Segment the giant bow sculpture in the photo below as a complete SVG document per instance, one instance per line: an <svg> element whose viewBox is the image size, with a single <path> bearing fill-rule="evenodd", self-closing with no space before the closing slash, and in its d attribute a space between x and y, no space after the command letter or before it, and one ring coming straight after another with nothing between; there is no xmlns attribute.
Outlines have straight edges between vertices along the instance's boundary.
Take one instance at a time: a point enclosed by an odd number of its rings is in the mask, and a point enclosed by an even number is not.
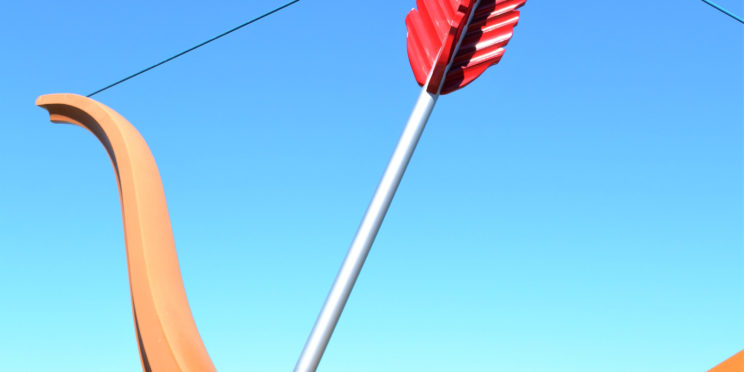
<svg viewBox="0 0 744 372"><path fill-rule="evenodd" d="M135 328L142 365L145 371L216 371L199 335L189 308L182 282L163 189L155 161L145 141L133 126L118 113L97 101L75 94L54 94L40 97L36 104L48 110L52 122L77 124L91 131L106 148L114 167L121 200ZM423 86L422 92L353 242L347 256L295 368L297 372L315 371L388 208L434 105L440 94L446 94L467 86L490 66L499 62L520 16L518 10L527 0L417 0L418 8L411 11L406 20L409 29L408 44L409 59L417 82ZM709 372L744 372L744 350L714 368Z"/></svg>
<svg viewBox="0 0 744 372"><path fill-rule="evenodd" d="M163 188L155 161L146 143L139 133L126 119L110 108L94 100L76 94L53 94L39 97L36 103L49 111L51 122L79 125L91 131L106 148L114 167L121 201L134 320L143 371L216 371L199 335L190 310L182 282Z"/></svg>

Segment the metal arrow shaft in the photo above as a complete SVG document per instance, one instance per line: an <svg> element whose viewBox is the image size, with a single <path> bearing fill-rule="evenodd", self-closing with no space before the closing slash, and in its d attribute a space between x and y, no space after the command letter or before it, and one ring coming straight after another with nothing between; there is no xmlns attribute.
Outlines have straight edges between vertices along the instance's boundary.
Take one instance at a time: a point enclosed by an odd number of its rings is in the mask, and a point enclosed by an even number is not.
<svg viewBox="0 0 744 372"><path fill-rule="evenodd" d="M396 147L353 240L346 256L298 361L295 367L296 372L315 371L346 303L387 211L430 115L436 102L438 95L428 93L424 87Z"/></svg>
<svg viewBox="0 0 744 372"><path fill-rule="evenodd" d="M441 82L436 94L428 92L429 80L422 90L390 160L353 240L336 278L295 367L294 372L312 372L316 370L368 254L405 171L441 91ZM444 72L445 78L468 30L466 25L455 45L452 56ZM477 0L474 5L468 19L469 25L481 0Z"/></svg>

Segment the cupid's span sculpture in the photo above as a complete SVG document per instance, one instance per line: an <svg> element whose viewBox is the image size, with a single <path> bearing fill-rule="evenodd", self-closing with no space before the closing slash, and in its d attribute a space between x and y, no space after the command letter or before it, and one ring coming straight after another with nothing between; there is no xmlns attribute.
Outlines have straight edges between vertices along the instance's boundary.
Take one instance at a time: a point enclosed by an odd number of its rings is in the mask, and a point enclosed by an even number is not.
<svg viewBox="0 0 744 372"><path fill-rule="evenodd" d="M135 327L142 365L145 372L205 372L216 371L199 335L189 308L182 282L163 189L156 163L145 141L134 127L118 113L97 101L76 94L53 94L39 97L36 103L49 111L51 122L79 125L91 131L105 147L112 161L117 180L121 202ZM744 350L713 368L709 372L744 372Z"/></svg>
<svg viewBox="0 0 744 372"><path fill-rule="evenodd" d="M155 161L145 141L136 129L118 113L97 101L76 94L53 94L39 97L35 104L48 110L52 122L76 124L90 130L105 147L112 161L117 180L121 203L135 328L143 370L147 372L182 371L216 371L199 335L188 304L180 273L163 187Z"/></svg>

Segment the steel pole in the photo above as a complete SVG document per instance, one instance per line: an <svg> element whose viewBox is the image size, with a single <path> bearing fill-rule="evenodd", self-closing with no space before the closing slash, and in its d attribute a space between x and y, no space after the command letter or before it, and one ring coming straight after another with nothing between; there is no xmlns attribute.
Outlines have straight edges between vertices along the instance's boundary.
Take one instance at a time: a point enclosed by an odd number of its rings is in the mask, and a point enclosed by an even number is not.
<svg viewBox="0 0 744 372"><path fill-rule="evenodd" d="M362 267L402 178L439 95L427 92L427 86L424 86L374 195L358 229L336 278L295 367L294 372L308 372L315 371L318 365Z"/></svg>
<svg viewBox="0 0 744 372"><path fill-rule="evenodd" d="M316 370L367 256L405 171L441 91L442 85L438 86L436 94L428 92L431 75L429 77L421 92L397 145L354 238L347 254L295 367L294 372L312 372ZM476 0L453 51L453 56L457 54L481 0ZM445 68L443 76L446 76L453 63L454 57Z"/></svg>

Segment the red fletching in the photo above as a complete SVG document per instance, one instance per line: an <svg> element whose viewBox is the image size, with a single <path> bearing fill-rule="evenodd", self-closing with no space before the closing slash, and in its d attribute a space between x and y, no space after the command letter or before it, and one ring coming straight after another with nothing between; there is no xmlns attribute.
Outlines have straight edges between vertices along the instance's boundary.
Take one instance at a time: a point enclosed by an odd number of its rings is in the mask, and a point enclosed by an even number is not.
<svg viewBox="0 0 744 372"><path fill-rule="evenodd" d="M462 88L477 78L489 67L499 62L504 52L504 48L509 41L519 18L518 8L525 4L526 0L481 0L468 26L468 20L477 0L417 0L417 9L411 10L406 18L408 32L407 43L408 56L417 82L423 86L431 73L428 91L435 94L442 85L441 94L446 94ZM455 46L462 32L467 27L466 33L457 54L453 56ZM451 60L453 64L444 78L444 71Z"/></svg>
<svg viewBox="0 0 744 372"><path fill-rule="evenodd" d="M417 80L421 85L425 84L427 79L432 71L429 87L430 91L436 93L447 65L451 57L460 32L466 26L470 12L476 0L417 0L417 8L410 11L406 18L406 23L408 31L407 42L407 48L410 62Z"/></svg>

